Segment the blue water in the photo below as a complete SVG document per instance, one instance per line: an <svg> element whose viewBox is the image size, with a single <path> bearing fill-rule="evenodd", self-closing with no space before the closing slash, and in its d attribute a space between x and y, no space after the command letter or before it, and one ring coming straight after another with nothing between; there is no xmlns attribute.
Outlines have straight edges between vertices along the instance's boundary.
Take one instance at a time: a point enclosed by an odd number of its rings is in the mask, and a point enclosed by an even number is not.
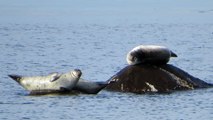
<svg viewBox="0 0 213 120"><path fill-rule="evenodd" d="M0 120L11 120L26 119L35 120L39 119L54 120L68 120L72 119L95 120L116 120L167 119L188 120L195 119L209 120L213 119L213 88L176 92L168 94L139 95L128 93L122 93L102 91L96 95L57 95L35 96L29 96L27 91L26 91L14 81L7 77L8 74L33 75L45 75L52 72L65 72L77 68L82 70L82 78L94 81L105 81L121 69L127 65L126 60L126 53L134 47L140 44L150 44L163 45L168 47L178 54L177 58L171 59L170 63L207 82L213 83L213 63L212 65L213 57L213 1L209 0L204 1L200 0L195 1L191 0L163 0L159 1L151 0L107 0L94 0L90 1L86 0L65 0L61 1L55 0L25 0L21 1L15 0L6 1L0 0L0 7L0 67Z"/></svg>

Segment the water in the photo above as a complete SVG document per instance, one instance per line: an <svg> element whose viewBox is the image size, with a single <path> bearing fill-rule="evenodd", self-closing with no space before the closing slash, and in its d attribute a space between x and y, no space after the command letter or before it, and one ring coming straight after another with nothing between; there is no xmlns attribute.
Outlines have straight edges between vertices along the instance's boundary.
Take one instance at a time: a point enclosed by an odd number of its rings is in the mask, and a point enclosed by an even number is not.
<svg viewBox="0 0 213 120"><path fill-rule="evenodd" d="M213 119L213 88L188 91L175 92L171 94L162 94L142 95L102 91L97 95L57 95L35 96L29 96L27 91L26 91L14 81L7 77L8 74L33 75L45 75L52 72L65 72L77 68L81 69L83 73L82 78L93 81L105 81L121 69L127 65L125 58L128 51L139 44L152 44L163 45L168 47L178 54L178 58L172 59L170 63L205 81L213 83L213 67L212 63L213 59L213 28L212 1L208 0L204 2L200 0L194 1L190 0L186 1L181 0L175 1L164 0L160 1L150 0L136 0L132 1L126 0L122 1L118 0L112 1L95 0L91 1L82 0L78 1L73 0L71 1L65 0L61 2L53 0L41 1L36 0L26 1L11 0L11 1L0 1L0 49L0 110L0 120L8 120L27 119L34 120L38 119L55 120L81 119L88 120L98 120L107 119L112 120L116 119L120 120L127 119L175 119L180 120L199 119L208 120Z"/></svg>

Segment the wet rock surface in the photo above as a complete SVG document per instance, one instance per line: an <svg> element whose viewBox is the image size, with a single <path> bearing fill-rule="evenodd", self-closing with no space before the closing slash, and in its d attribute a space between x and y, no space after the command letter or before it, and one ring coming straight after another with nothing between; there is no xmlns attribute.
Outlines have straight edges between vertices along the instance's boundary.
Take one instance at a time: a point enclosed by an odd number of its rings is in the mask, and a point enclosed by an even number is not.
<svg viewBox="0 0 213 120"><path fill-rule="evenodd" d="M106 90L124 92L143 93L152 92L156 92L160 93L169 92L176 90L189 90L197 88L204 88L212 86L212 84L207 83L202 80L191 75L183 70L179 68L169 64L161 65L155 66L157 65L140 64L142 65L128 66L127 66L121 70L109 79L109 81L116 81L106 87Z"/></svg>

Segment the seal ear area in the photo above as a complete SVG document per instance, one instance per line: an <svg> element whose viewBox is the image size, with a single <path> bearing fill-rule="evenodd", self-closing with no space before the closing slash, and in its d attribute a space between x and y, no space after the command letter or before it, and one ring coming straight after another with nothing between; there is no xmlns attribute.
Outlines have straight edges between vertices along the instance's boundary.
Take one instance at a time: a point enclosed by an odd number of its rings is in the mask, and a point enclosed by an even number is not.
<svg viewBox="0 0 213 120"><path fill-rule="evenodd" d="M175 53L171 51L171 57L178 57L176 53L175 55Z"/></svg>
<svg viewBox="0 0 213 120"><path fill-rule="evenodd" d="M22 77L23 76L11 74L9 75L8 76L14 80L19 83Z"/></svg>

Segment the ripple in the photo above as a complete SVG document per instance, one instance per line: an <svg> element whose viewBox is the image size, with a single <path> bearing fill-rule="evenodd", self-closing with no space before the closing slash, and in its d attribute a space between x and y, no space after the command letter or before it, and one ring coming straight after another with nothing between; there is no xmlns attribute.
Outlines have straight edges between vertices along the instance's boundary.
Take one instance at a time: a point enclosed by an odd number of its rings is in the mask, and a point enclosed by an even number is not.
<svg viewBox="0 0 213 120"><path fill-rule="evenodd" d="M213 66L211 64L213 43L212 42L212 36L213 24L189 24L150 24L102 25L96 24L76 25L72 24L68 25L42 24L20 24L0 25L0 33L8 34L10 36L3 36L0 45L2 49L0 60L1 64L0 85L0 106L1 104L0 112L1 114L0 119L8 118L9 119L60 119L84 119L86 120L93 119L97 120L102 119L106 119L110 120L115 119L119 120L124 119L207 119L211 119L213 114L213 108L211 100L213 89L206 89L180 92L176 92L171 94L148 94L142 95L127 93L123 93L102 91L96 95L57 95L59 94L40 96L29 96L28 92L23 89L16 83L5 76L9 73L25 75L39 75L46 74L57 71L61 72L70 70L76 68L82 69L83 73L82 77L91 80L103 81L108 79L126 65L125 57L128 50L139 44L159 44L169 46L179 53L179 57L171 62L181 68L198 77L204 78L213 83L211 74ZM208 117L203 115L208 113Z"/></svg>

